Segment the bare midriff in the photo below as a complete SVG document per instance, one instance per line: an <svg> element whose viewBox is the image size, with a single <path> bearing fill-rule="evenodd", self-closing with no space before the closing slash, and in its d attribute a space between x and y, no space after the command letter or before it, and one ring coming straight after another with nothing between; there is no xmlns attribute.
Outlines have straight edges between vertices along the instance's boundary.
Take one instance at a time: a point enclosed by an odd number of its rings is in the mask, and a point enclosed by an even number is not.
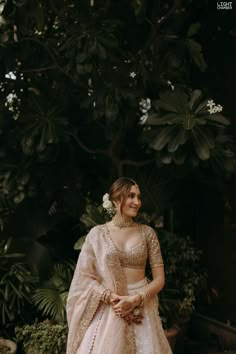
<svg viewBox="0 0 236 354"><path fill-rule="evenodd" d="M141 269L127 268L123 267L126 278L127 283L134 283L141 280L145 277L145 269Z"/></svg>

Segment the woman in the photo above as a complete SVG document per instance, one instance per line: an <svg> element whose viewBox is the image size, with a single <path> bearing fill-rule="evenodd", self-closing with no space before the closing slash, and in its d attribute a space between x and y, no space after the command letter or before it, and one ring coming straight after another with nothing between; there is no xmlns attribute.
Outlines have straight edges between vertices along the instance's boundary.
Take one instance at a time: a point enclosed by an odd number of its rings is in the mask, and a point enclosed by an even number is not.
<svg viewBox="0 0 236 354"><path fill-rule="evenodd" d="M98 225L91 229L82 248L69 292L67 304L67 316L69 328L67 347L67 354L168 354L172 353L162 327L158 311L158 300L157 295L164 285L164 270L160 247L157 237L153 229L146 225L135 223L133 219L137 214L141 206L141 198L139 186L131 179L122 177L114 182L109 192L109 200L104 201L104 205L110 212L115 209L115 214L111 221L103 225ZM150 283L145 277L145 268L148 259L152 270L153 279Z"/></svg>

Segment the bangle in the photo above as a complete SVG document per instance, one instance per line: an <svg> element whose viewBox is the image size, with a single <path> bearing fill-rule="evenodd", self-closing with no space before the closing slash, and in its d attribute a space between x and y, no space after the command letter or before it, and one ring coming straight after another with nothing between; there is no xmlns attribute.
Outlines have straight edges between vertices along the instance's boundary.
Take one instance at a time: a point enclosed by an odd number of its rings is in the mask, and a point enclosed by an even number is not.
<svg viewBox="0 0 236 354"><path fill-rule="evenodd" d="M112 292L113 291L109 290L106 292L105 299L105 303L108 304L110 303L110 296Z"/></svg>
<svg viewBox="0 0 236 354"><path fill-rule="evenodd" d="M102 297L101 298L104 303L108 304L109 300L109 298L111 294L112 291L109 289L105 289L102 294Z"/></svg>
<svg viewBox="0 0 236 354"><path fill-rule="evenodd" d="M140 297L140 302L138 306L139 307L143 307L145 298L145 295L144 294L140 292L141 293L137 293Z"/></svg>

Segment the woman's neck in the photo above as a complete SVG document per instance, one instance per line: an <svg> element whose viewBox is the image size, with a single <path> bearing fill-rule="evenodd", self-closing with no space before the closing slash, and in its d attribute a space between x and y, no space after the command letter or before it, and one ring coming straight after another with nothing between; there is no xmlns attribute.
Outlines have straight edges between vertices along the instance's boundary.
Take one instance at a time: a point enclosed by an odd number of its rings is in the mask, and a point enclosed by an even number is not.
<svg viewBox="0 0 236 354"><path fill-rule="evenodd" d="M120 214L116 213L112 220L113 225L118 227L121 228L125 228L132 227L134 224L133 218L131 217L124 216Z"/></svg>

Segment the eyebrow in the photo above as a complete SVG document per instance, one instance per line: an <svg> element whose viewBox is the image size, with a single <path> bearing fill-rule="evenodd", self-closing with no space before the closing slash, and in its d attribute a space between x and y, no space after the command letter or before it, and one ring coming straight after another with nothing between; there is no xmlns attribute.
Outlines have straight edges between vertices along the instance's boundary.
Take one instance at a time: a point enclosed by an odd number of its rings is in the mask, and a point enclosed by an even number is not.
<svg viewBox="0 0 236 354"><path fill-rule="evenodd" d="M140 197L142 196L141 193L137 194L134 192L130 192L129 195L136 195Z"/></svg>

